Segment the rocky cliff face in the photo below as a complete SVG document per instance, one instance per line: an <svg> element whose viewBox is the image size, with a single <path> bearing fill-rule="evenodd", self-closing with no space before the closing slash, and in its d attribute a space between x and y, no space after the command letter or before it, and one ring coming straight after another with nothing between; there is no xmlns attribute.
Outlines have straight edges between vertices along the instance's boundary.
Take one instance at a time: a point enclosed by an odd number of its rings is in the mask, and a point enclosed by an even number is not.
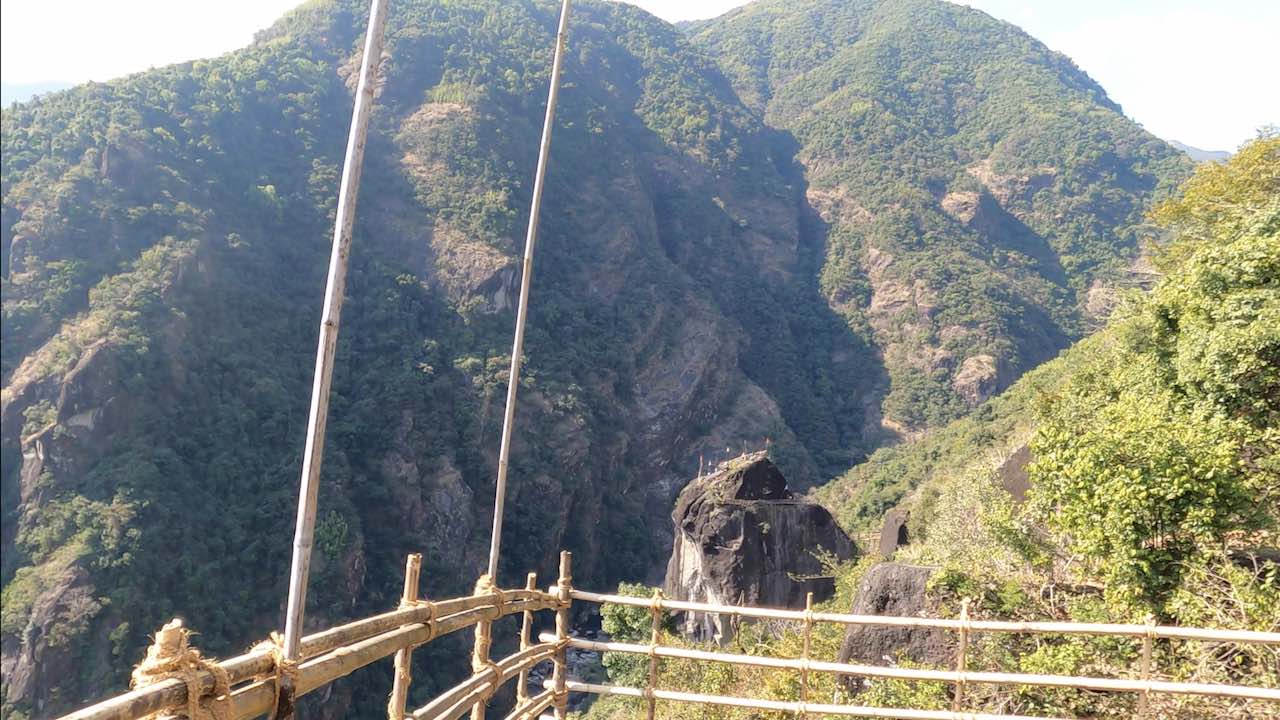
<svg viewBox="0 0 1280 720"><path fill-rule="evenodd" d="M827 599L834 593L834 580L824 574L820 556L827 555L844 561L855 556L856 548L823 507L794 498L785 479L764 453L751 453L726 462L709 475L697 478L681 492L672 515L676 533L663 587L669 598L724 604L803 609L807 593L814 592L815 602ZM726 642L733 632L727 620L715 614L688 613L684 620L684 632L698 638Z"/></svg>

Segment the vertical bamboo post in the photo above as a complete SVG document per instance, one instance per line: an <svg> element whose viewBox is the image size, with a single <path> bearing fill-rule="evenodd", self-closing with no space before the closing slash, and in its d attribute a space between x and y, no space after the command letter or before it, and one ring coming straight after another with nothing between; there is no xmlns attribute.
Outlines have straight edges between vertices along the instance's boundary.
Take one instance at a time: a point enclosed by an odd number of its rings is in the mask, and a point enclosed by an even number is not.
<svg viewBox="0 0 1280 720"><path fill-rule="evenodd" d="M966 598L962 600L960 619L961 623L956 661L956 671L964 674L967 664L967 649L969 640L970 622L969 609L970 599ZM952 706L952 712L959 712L962 705L965 688L963 677L956 682Z"/></svg>
<svg viewBox="0 0 1280 720"><path fill-rule="evenodd" d="M566 720L568 709L568 693L566 689L567 675L567 644L569 640L569 632L571 597L571 568L572 554L566 550L560 553L559 578L557 585L559 603L556 614L556 629L558 646L554 656L553 682L554 720Z"/></svg>
<svg viewBox="0 0 1280 720"><path fill-rule="evenodd" d="M484 619L476 624L474 632L474 645L472 659L472 668L474 673L493 672L495 686L472 705L470 716L471 720L484 720L486 713L486 705L496 687L499 678L494 665L490 658L490 650L492 639L492 623L502 617L503 593L493 582L490 576L482 575L475 588L475 596L492 593L496 595L497 603L494 617Z"/></svg>
<svg viewBox="0 0 1280 720"><path fill-rule="evenodd" d="M809 662L810 658L813 620L812 616L813 608L813 592L807 592L806 599L803 635L801 679L799 693L801 708L797 715L801 718L807 718L807 713L803 708L808 699L809 681Z"/></svg>
<svg viewBox="0 0 1280 720"><path fill-rule="evenodd" d="M1149 615L1146 620L1147 629L1143 639L1140 670L1143 682L1150 681L1155 622L1154 617ZM1148 716L1150 689L1145 689L1139 694L1138 703L1138 718L1144 718Z"/></svg>
<svg viewBox="0 0 1280 720"><path fill-rule="evenodd" d="M513 431L533 262L544 183L557 101L570 5L570 0L563 0L556 40L548 100L535 176L523 261L515 331L510 362L503 428L500 446L488 570L489 576L497 583L504 508L511 440Z"/></svg>
<svg viewBox="0 0 1280 720"><path fill-rule="evenodd" d="M656 687L658 663L657 650L660 642L662 602L661 592L656 587L653 593L650 609L651 619L651 635L650 639L648 673L646 688L647 708L647 720L654 720L656 711L656 700L652 692Z"/></svg>
<svg viewBox="0 0 1280 720"><path fill-rule="evenodd" d="M533 612L527 610L523 612L519 638L519 647L522 652L530 646L530 638L532 630ZM518 678L516 708L523 708L529 699L527 686L529 673L527 668L521 670ZM537 575L534 571L527 574L525 589L533 592L537 587Z"/></svg>
<svg viewBox="0 0 1280 720"><path fill-rule="evenodd" d="M387 0L372 0L363 56L341 181L318 345L301 478L287 605L283 652L285 661L297 662L299 654L313 541L319 478L323 456L330 390L358 192L387 14ZM292 678L286 674L276 715L282 719L292 717Z"/></svg>
<svg viewBox="0 0 1280 720"><path fill-rule="evenodd" d="M404 720L411 675L412 648L407 647L397 651L394 661L394 676L393 687L388 706L388 720ZM409 606L418 600L421 563L422 555L414 552L407 557L401 606Z"/></svg>

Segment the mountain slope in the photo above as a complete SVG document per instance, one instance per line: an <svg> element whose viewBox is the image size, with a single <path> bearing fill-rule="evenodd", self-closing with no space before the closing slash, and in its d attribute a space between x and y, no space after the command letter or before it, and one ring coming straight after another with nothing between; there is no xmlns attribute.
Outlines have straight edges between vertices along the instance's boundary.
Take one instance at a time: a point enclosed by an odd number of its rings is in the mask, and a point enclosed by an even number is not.
<svg viewBox="0 0 1280 720"><path fill-rule="evenodd" d="M716 58L745 102L770 125L793 133L808 185L807 198L828 226L821 287L831 306L883 351L891 381L882 407L888 425L912 434L960 415L1082 335L1107 308L1108 287L1124 281L1143 231L1141 213L1151 198L1185 175L1189 165L1177 152L1124 117L1102 89L1067 60L1015 28L977 11L934 0L764 0L690 28L694 42Z"/></svg>
<svg viewBox="0 0 1280 720"><path fill-rule="evenodd" d="M152 628L180 611L213 654L235 649L278 622L329 225L362 23L360 2L304 5L239 53L56 94L4 114L4 650L6 703L44 715L119 686ZM559 547L578 550L578 575L603 586L647 574L666 554L669 500L705 453L774 439L797 477L813 479L851 462L841 449L858 445L861 413L849 412L876 363L820 301L785 157L775 161L770 135L674 29L627 6L586 4L577 9L546 195L511 487L505 569L549 568ZM311 618L318 624L393 604L404 553L424 550L432 592L463 592L480 570L487 534L519 254L546 87L556 8L478 1L395 5L362 192L325 462Z"/></svg>

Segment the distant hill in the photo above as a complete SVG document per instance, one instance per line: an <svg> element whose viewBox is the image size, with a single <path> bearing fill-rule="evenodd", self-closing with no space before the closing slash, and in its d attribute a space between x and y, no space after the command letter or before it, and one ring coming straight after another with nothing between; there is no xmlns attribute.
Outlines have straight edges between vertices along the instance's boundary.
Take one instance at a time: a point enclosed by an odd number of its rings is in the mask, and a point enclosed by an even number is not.
<svg viewBox="0 0 1280 720"><path fill-rule="evenodd" d="M15 102L24 102L36 96L72 87L74 83L59 81L50 81L35 83L16 83L0 82L0 106L6 107Z"/></svg>
<svg viewBox="0 0 1280 720"><path fill-rule="evenodd" d="M1171 146L1183 152L1194 161L1199 162L1213 161L1218 162L1224 161L1230 158L1232 153L1228 151L1217 151L1205 150L1184 144L1176 140L1168 141Z"/></svg>

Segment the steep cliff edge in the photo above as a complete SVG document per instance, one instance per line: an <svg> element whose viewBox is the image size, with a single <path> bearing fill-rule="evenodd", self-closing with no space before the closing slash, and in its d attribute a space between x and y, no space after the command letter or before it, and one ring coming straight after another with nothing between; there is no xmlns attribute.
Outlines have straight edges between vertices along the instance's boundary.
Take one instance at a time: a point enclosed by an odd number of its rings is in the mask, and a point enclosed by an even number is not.
<svg viewBox="0 0 1280 720"><path fill-rule="evenodd" d="M712 474L697 478L681 492L672 515L676 530L664 585L667 596L678 600L767 607L804 608L806 593L813 592L817 602L834 594L834 578L824 575L823 556L846 561L856 556L856 547L823 507L793 497L783 476L763 452L741 456L720 465ZM733 631L726 620L715 614L690 613L685 616L684 631L695 637L726 642Z"/></svg>

